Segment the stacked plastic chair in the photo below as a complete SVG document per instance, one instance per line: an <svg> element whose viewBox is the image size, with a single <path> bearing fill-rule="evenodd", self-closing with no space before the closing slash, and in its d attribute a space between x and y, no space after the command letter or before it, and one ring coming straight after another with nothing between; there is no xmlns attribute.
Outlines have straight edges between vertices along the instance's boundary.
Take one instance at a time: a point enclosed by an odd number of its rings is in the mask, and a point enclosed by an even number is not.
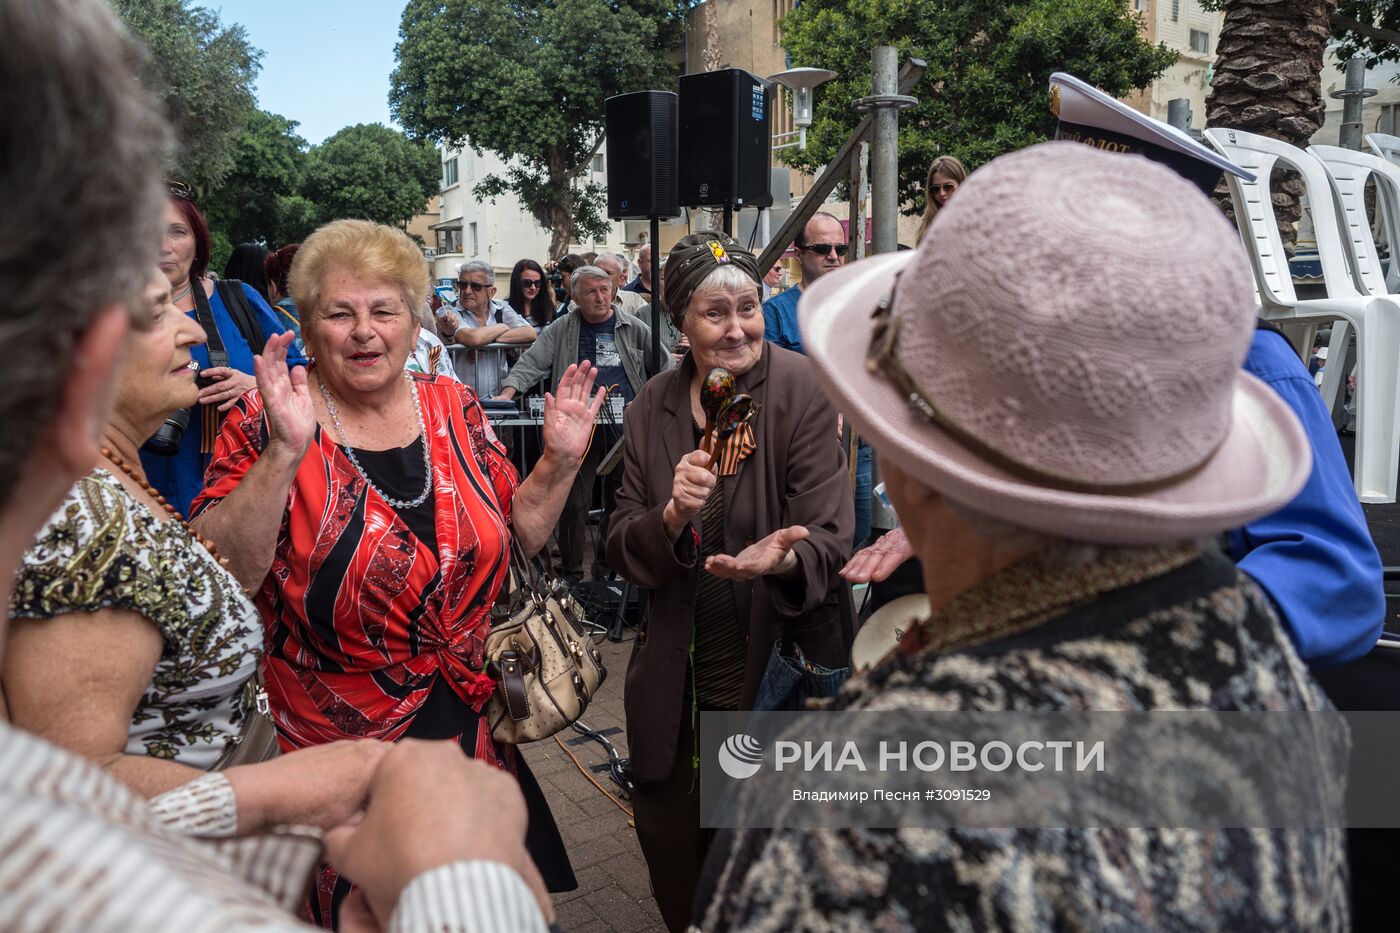
<svg viewBox="0 0 1400 933"><path fill-rule="evenodd" d="M1319 157L1277 140L1238 130L1214 128L1205 131L1205 139L1218 151L1257 177L1251 183L1227 174L1238 224L1252 262L1262 318L1283 323L1336 322L1323 386L1324 400L1334 402L1341 382L1348 327L1356 331L1358 360L1357 431L1354 483L1360 500L1369 503L1395 502L1397 472L1400 468L1400 295L1390 294L1382 277L1364 208L1365 175L1356 163L1336 158L1332 175ZM1269 178L1279 163L1299 173L1309 201L1327 298L1301 299L1296 294L1270 197ZM1369 163L1364 172L1377 175L1378 184L1391 184L1391 178Z"/></svg>

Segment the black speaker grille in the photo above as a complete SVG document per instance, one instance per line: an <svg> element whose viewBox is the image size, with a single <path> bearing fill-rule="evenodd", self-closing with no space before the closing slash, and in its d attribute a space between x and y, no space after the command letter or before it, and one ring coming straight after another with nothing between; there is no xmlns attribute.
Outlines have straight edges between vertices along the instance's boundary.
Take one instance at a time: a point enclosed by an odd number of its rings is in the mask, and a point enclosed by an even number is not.
<svg viewBox="0 0 1400 933"><path fill-rule="evenodd" d="M674 92L644 91L609 98L605 102L605 129L607 141L606 173L608 190L608 216L615 220L678 216L676 171L678 98Z"/></svg>

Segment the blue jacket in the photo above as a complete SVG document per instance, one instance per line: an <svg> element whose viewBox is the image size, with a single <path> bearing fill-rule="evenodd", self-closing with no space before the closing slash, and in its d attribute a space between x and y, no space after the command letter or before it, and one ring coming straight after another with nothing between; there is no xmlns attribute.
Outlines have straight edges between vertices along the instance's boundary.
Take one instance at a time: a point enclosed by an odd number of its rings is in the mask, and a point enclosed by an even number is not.
<svg viewBox="0 0 1400 933"><path fill-rule="evenodd" d="M205 474L211 456L200 451L202 405L196 404L189 425L182 435L180 449L175 455L166 457L141 451L141 461L149 481L183 515L189 515L189 505L202 488ZM224 305L219 290L215 289L209 300L213 317L229 358L230 368L249 374L253 374L253 353ZM261 296L246 283L242 287L266 338L281 333L288 329L282 317L271 309ZM289 366L306 365L306 360L300 351L299 342L288 349L287 361ZM207 346L200 344L190 348L191 354L202 368L209 366ZM187 316L196 318L195 311L188 311Z"/></svg>
<svg viewBox="0 0 1400 933"><path fill-rule="evenodd" d="M800 287L794 286L767 300L762 306L765 322L764 338L781 347L800 353L804 353L797 317L797 305L801 295Z"/></svg>
<svg viewBox="0 0 1400 933"><path fill-rule="evenodd" d="M1359 658L1374 646L1384 623L1385 605L1380 557L1370 534L1331 419L1311 376L1286 339L1274 330L1257 330L1243 368L1269 385L1285 401L1301 421L1313 449L1313 469L1305 485L1295 499L1278 512L1228 534L1230 557L1269 594L1300 656L1313 667L1324 667Z"/></svg>

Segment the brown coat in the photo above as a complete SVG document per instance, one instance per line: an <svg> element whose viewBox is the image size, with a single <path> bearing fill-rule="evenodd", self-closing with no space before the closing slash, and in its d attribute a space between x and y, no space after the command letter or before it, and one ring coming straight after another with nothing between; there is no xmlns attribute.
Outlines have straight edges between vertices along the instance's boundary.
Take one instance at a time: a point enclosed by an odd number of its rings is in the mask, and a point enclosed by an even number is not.
<svg viewBox="0 0 1400 933"><path fill-rule="evenodd" d="M757 447L733 477L722 478L727 506L725 552L731 554L783 527L806 525L810 537L794 546L800 568L792 581L769 577L733 584L739 618L749 634L741 706L751 707L769 657L787 619L795 621L795 638L806 656L829 667L846 665L837 598L844 593L838 571L850 557L855 515L845 456L838 441L836 412L822 392L807 358L767 343L758 364L738 379L739 389L750 393L761 407L753 425ZM629 408L625 422L624 475L607 539L608 564L635 585L651 591L646 622L633 651L626 676L624 699L632 770L640 782L667 778L675 759L691 635L698 567L695 537L687 526L673 545L664 532L662 512L671 495L676 463L696 448L689 393L695 366L688 355L681 366L652 378Z"/></svg>

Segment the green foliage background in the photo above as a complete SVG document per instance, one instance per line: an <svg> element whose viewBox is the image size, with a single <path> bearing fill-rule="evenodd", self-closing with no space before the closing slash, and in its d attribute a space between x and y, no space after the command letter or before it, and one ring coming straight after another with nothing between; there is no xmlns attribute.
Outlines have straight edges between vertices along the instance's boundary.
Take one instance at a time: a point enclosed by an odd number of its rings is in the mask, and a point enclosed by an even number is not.
<svg viewBox="0 0 1400 933"><path fill-rule="evenodd" d="M839 76L818 89L814 123L805 150L785 150L785 161L796 167L819 172L860 120L849 102L871 93L871 49L885 43L899 48L902 62L913 56L925 60L929 70L913 93L921 104L900 114L900 198L909 213L923 211L922 183L928 166L938 154L955 154L971 169L999 155L1049 138L1056 123L1048 108L1048 78L1055 71L1066 71L1118 97L1149 84L1178 58L1166 45L1152 46L1138 35L1138 17L1124 0L804 0L781 24L784 45L793 64L833 69Z"/></svg>
<svg viewBox="0 0 1400 933"><path fill-rule="evenodd" d="M218 15L187 0L110 0L121 19L150 49L161 96L180 140L169 177L190 183L211 226L211 268L221 269L234 244L259 241L271 247L303 239L320 224L339 217L358 217L401 226L420 211L438 187L440 167L433 147L408 140L403 133L381 125L349 126L313 148L297 133L297 122L256 108L253 86L263 52L252 47L242 26L223 24Z"/></svg>
<svg viewBox="0 0 1400 933"><path fill-rule="evenodd" d="M506 174L484 177L474 190L478 197L493 198L512 190L556 240L606 234L601 186L576 184L602 132L605 98L626 92L672 87L676 68L666 55L682 40L685 10L694 4L677 0L546 0L534 4L505 0L410 0L403 13L390 94L391 112L411 136L497 153L512 164Z"/></svg>

